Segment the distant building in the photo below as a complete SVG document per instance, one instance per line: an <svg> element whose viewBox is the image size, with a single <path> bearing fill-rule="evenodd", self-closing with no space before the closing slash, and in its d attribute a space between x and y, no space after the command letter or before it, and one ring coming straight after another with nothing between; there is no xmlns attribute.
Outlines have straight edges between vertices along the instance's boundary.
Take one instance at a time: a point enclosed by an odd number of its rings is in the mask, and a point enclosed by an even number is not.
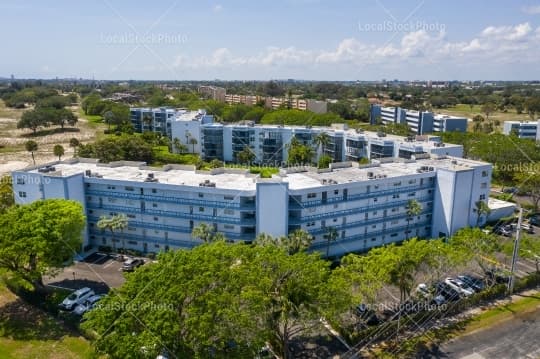
<svg viewBox="0 0 540 359"><path fill-rule="evenodd" d="M507 135L513 133L520 138L527 139L532 139L540 142L540 131L538 130L540 126L540 119L537 121L505 121L503 127L503 133Z"/></svg>
<svg viewBox="0 0 540 359"><path fill-rule="evenodd" d="M198 92L204 94L209 97L213 99L221 102L225 102L226 90L225 88L214 86L199 86L198 88Z"/></svg>
<svg viewBox="0 0 540 359"><path fill-rule="evenodd" d="M334 162L351 161L358 161L363 158L376 159L396 157L410 159L432 154L462 157L463 146L442 143L438 136L419 136L408 138L371 132L348 129L346 125L327 127L270 125L256 125L251 122L240 124L228 124L214 123L214 118L203 110L196 111L176 110L168 108L131 108L132 124L137 132L153 131L166 135L172 140L176 137L192 151L200 154L206 160L216 159L227 162L236 162L237 154L247 148L256 156L252 162L277 166L287 161L288 155L288 145L294 136L303 144L316 147L314 140L319 133L324 132L329 135L329 143L322 148L322 152L330 156Z"/></svg>
<svg viewBox="0 0 540 359"><path fill-rule="evenodd" d="M376 104L370 104L370 123L375 124L379 121L384 124L407 124L413 133L420 135L432 133L453 131L466 132L468 123L467 118L437 114L427 111L422 111L410 110L399 107L386 107Z"/></svg>

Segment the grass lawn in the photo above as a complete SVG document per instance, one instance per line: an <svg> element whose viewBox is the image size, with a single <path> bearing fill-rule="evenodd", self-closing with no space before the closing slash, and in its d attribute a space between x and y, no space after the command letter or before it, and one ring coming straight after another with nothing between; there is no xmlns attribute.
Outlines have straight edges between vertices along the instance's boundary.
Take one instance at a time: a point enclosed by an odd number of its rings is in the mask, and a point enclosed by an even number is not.
<svg viewBox="0 0 540 359"><path fill-rule="evenodd" d="M467 324L463 333L469 333L484 328L493 326L497 323L511 318L518 314L524 314L535 310L540 307L540 294L528 297L525 297L511 303L487 310L472 318Z"/></svg>
<svg viewBox="0 0 540 359"><path fill-rule="evenodd" d="M4 286L0 284L0 358L6 359L31 358L52 358L56 359L69 358L91 358L95 357L89 342L84 338L66 328L63 324L44 312L27 304L13 294Z"/></svg>

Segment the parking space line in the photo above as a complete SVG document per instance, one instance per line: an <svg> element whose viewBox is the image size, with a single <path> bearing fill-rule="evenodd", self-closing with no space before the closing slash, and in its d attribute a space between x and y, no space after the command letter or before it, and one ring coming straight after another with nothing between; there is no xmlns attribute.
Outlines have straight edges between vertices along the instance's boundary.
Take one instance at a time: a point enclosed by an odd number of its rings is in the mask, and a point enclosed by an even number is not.
<svg viewBox="0 0 540 359"><path fill-rule="evenodd" d="M59 289L65 290L74 291L74 289L60 286L49 284L46 285L46 286Z"/></svg>
<svg viewBox="0 0 540 359"><path fill-rule="evenodd" d="M111 259L110 259L107 264L103 265L103 268L107 268L113 264L115 262Z"/></svg>

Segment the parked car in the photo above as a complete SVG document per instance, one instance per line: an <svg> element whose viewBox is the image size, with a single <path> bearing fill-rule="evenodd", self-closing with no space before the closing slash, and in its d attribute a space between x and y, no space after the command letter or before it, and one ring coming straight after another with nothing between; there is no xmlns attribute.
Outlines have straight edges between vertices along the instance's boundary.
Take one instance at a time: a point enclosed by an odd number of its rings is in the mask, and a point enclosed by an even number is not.
<svg viewBox="0 0 540 359"><path fill-rule="evenodd" d="M87 299L96 294L93 290L87 287L85 287L75 291L68 296L63 301L60 305L60 308L66 310L71 310L75 308L79 304L84 303Z"/></svg>
<svg viewBox="0 0 540 359"><path fill-rule="evenodd" d="M77 305L73 311L74 314L82 316L84 313L94 308L99 300L104 296L101 295L92 295L83 303Z"/></svg>
<svg viewBox="0 0 540 359"><path fill-rule="evenodd" d="M464 274L465 275L461 275L457 276L457 279L461 280L463 282L471 288L477 292L481 291L485 288L485 284L483 280L480 278L475 276Z"/></svg>
<svg viewBox="0 0 540 359"><path fill-rule="evenodd" d="M514 187L507 187L503 189L503 193L511 193L513 194L518 193L518 188Z"/></svg>
<svg viewBox="0 0 540 359"><path fill-rule="evenodd" d="M129 258L123 263L122 270L128 272L132 271L137 268L143 265L144 263L145 262L141 259L133 258Z"/></svg>
<svg viewBox="0 0 540 359"><path fill-rule="evenodd" d="M474 294L474 290L462 281L456 278L447 278L446 277L445 282L447 284L458 292L462 295L465 296L469 296L473 294Z"/></svg>
<svg viewBox="0 0 540 359"><path fill-rule="evenodd" d="M506 284L510 281L510 276L509 272L499 268L490 268L492 269L488 269L485 273L487 279L494 283L499 284Z"/></svg>
<svg viewBox="0 0 540 359"><path fill-rule="evenodd" d="M530 234L534 234L534 229L531 225L527 223L523 223L521 226L521 229L527 233Z"/></svg>
<svg viewBox="0 0 540 359"><path fill-rule="evenodd" d="M437 295L441 295L448 301L457 301L462 298L461 297L460 293L456 290L444 282L438 282L436 285L436 293Z"/></svg>
<svg viewBox="0 0 540 359"><path fill-rule="evenodd" d="M381 322L377 315L375 311L369 308L364 304L359 304L355 309L355 313L359 319L360 319L368 326L378 325Z"/></svg>
<svg viewBox="0 0 540 359"><path fill-rule="evenodd" d="M436 294L434 289L430 289L430 288L427 284L423 283L422 283L418 285L416 289L416 293L421 297L427 300L429 300L433 303L437 305L441 305L445 303L446 301L445 297L444 296L440 294Z"/></svg>
<svg viewBox="0 0 540 359"><path fill-rule="evenodd" d="M497 227L494 231L494 233L507 237L511 237L513 233L513 230L511 226L499 226L501 227Z"/></svg>

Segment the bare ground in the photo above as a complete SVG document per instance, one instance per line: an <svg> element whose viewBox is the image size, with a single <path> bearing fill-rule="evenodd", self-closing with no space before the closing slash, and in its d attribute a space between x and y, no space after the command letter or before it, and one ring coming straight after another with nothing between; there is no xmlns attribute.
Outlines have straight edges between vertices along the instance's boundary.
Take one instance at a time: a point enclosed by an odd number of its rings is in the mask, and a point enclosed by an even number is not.
<svg viewBox="0 0 540 359"><path fill-rule="evenodd" d="M53 147L57 144L63 145L66 154L62 157L64 159L72 157L74 152L69 145L70 138L77 138L80 142L84 143L92 141L96 138L97 133L103 129L105 125L98 125L88 122L86 118L79 116L78 122L75 127L66 127L63 133L60 129L52 128L45 128L37 133L42 135L34 136L31 130L23 129L17 129L17 121L25 110L13 109L5 107L4 103L0 99L0 175L6 174L14 170L18 170L33 165L32 161L31 154L25 150L24 143L31 139L38 143L38 151L34 154L37 165L57 160L58 159L53 153ZM72 107L73 112L79 115L78 107Z"/></svg>

